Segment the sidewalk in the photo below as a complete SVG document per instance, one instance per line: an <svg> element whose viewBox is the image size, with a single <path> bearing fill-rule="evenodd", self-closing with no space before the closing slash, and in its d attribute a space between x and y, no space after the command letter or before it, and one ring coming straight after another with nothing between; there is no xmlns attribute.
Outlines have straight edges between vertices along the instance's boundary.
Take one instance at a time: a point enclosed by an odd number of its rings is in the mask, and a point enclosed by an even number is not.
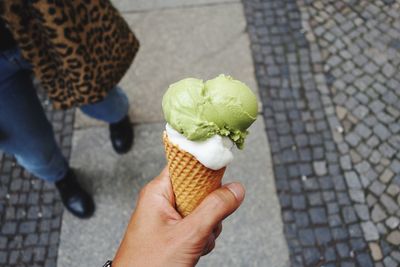
<svg viewBox="0 0 400 267"><path fill-rule="evenodd" d="M276 184L292 266L332 266L400 267L400 89L399 67L400 63L400 2L391 0L378 1L360 0L355 1L341 0L332 1L314 0L245 0L244 5L259 88L264 110L263 114L271 148Z"/></svg>
<svg viewBox="0 0 400 267"><path fill-rule="evenodd" d="M77 265L90 266L101 266L108 259L113 257L135 204L136 197L141 187L157 174L166 163L161 138L161 134L165 123L161 111L161 98L169 84L187 76L209 79L221 73L229 74L249 85L252 89L257 90L248 38L245 28L245 21L242 4L238 1L219 1L205 0L189 5L187 1L138 1L134 5L128 0L115 2L141 42L141 48L133 65L121 84L128 93L132 102L131 114L134 121L135 143L133 150L125 156L118 156L113 152L109 143L107 126L88 119L77 113L72 147L71 164L77 171L84 184L94 195L97 206L96 215L89 220L78 220L65 212L63 217L58 258L58 267L64 267ZM225 177L225 183L235 178L244 183L247 189L247 197L239 211L225 222L224 231L218 241L215 251L200 261L198 266L288 266L288 251L283 234L279 202L276 196L270 153L263 120L261 116L251 128L245 151L236 153L235 162L229 167Z"/></svg>

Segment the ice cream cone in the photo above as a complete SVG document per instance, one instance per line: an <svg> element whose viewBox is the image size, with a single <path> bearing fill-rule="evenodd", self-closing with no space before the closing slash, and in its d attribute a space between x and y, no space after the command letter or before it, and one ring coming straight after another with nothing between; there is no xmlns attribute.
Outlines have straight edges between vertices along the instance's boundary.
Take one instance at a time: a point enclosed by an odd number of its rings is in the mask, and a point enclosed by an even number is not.
<svg viewBox="0 0 400 267"><path fill-rule="evenodd" d="M206 167L197 160L194 156L187 152L180 149L169 141L166 131L163 134L163 138L170 176L175 197L176 207L179 213L184 217L190 214L200 203L205 197L213 191L221 186L221 181L225 171L225 167L218 170L213 170Z"/></svg>

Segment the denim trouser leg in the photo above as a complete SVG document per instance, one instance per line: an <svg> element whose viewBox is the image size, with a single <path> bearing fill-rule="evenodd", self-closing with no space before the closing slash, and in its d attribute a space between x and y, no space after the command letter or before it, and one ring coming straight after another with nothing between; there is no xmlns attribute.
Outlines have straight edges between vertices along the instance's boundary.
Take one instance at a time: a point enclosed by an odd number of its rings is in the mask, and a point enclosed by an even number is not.
<svg viewBox="0 0 400 267"><path fill-rule="evenodd" d="M27 170L36 176L47 181L54 182L62 178L68 170L68 165L59 148L56 143L51 125L45 115L44 111L38 98L28 70L19 70L0 81L0 149L15 156L20 164Z"/></svg>
<svg viewBox="0 0 400 267"><path fill-rule="evenodd" d="M69 167L67 161L63 156L55 140L52 127L46 117L30 77L30 67L28 63L22 59L18 49L13 49L0 54L0 149L15 156L20 164L27 170L42 179L52 182L57 181L64 177ZM128 113L129 103L126 94L117 86L110 91L103 101L81 107L82 111L91 117L111 123L118 122Z"/></svg>
<svg viewBox="0 0 400 267"><path fill-rule="evenodd" d="M107 95L102 101L97 103L93 104L86 105L81 107L82 112L89 116L94 118L100 120L110 123L114 123L119 121L125 117L128 113L129 107L129 102L127 97L120 87L115 86Z"/></svg>

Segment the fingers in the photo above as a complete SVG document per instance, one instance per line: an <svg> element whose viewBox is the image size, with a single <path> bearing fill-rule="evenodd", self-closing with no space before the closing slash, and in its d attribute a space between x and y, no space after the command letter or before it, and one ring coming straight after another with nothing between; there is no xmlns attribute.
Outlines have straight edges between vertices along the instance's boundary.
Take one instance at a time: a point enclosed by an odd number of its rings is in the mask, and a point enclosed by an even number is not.
<svg viewBox="0 0 400 267"><path fill-rule="evenodd" d="M185 218L188 224L193 225L198 227L197 231L198 231L207 237L219 223L237 209L240 205L244 199L245 191L244 187L239 183L230 183L232 184L225 185L220 188L216 190L206 197L198 207L189 215Z"/></svg>
<svg viewBox="0 0 400 267"><path fill-rule="evenodd" d="M174 196L170 179L169 178L169 174L168 169L166 166L157 177L156 177L145 186L141 191L141 193L142 197L158 195L162 196L167 199L169 203L173 205L174 203Z"/></svg>
<svg viewBox="0 0 400 267"><path fill-rule="evenodd" d="M154 219L156 218L165 219L173 219L177 220L182 218L174 208L175 204L174 196L172 186L169 176L168 168L166 166L160 174L151 181L144 187L142 189L138 201L137 210L141 211L142 217L148 216Z"/></svg>
<svg viewBox="0 0 400 267"><path fill-rule="evenodd" d="M211 234L208 239L207 242L207 243L202 252L202 256L209 254L215 247L215 240L216 238L214 234Z"/></svg>
<svg viewBox="0 0 400 267"><path fill-rule="evenodd" d="M208 237L206 246L204 248L202 254L202 256L209 254L215 247L216 240L222 231L222 223L220 222L214 229L210 236Z"/></svg>
<svg viewBox="0 0 400 267"><path fill-rule="evenodd" d="M215 237L215 239L217 239L222 231L222 224L221 222L216 226L218 227L214 228L213 233Z"/></svg>
<svg viewBox="0 0 400 267"><path fill-rule="evenodd" d="M168 166L165 166L161 172L159 176L162 179L166 177L168 178L169 177L169 173Z"/></svg>

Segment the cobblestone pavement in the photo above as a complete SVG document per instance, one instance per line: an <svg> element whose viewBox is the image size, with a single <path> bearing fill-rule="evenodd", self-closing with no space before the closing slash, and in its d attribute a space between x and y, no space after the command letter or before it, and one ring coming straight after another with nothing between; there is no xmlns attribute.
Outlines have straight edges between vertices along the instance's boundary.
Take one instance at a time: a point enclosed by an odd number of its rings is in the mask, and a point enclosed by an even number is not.
<svg viewBox="0 0 400 267"><path fill-rule="evenodd" d="M281 204L286 236L293 266L380 266L391 267L400 265L400 207L400 80L399 76L400 50L400 6L398 1L363 1L351 0L321 1L291 0L244 0L245 9L260 92L264 106L264 117L272 152L277 189Z"/></svg>
<svg viewBox="0 0 400 267"><path fill-rule="evenodd" d="M56 265L62 214L64 209L54 186L44 182L32 176L17 165L12 157L0 153L0 266L14 267L30 266L28 267L36 266L55 267ZM53 110L41 93L40 95L41 99L46 111L48 118L52 122L56 138L59 143L65 156L69 157L70 153L74 116L74 111L70 110L66 112Z"/></svg>

